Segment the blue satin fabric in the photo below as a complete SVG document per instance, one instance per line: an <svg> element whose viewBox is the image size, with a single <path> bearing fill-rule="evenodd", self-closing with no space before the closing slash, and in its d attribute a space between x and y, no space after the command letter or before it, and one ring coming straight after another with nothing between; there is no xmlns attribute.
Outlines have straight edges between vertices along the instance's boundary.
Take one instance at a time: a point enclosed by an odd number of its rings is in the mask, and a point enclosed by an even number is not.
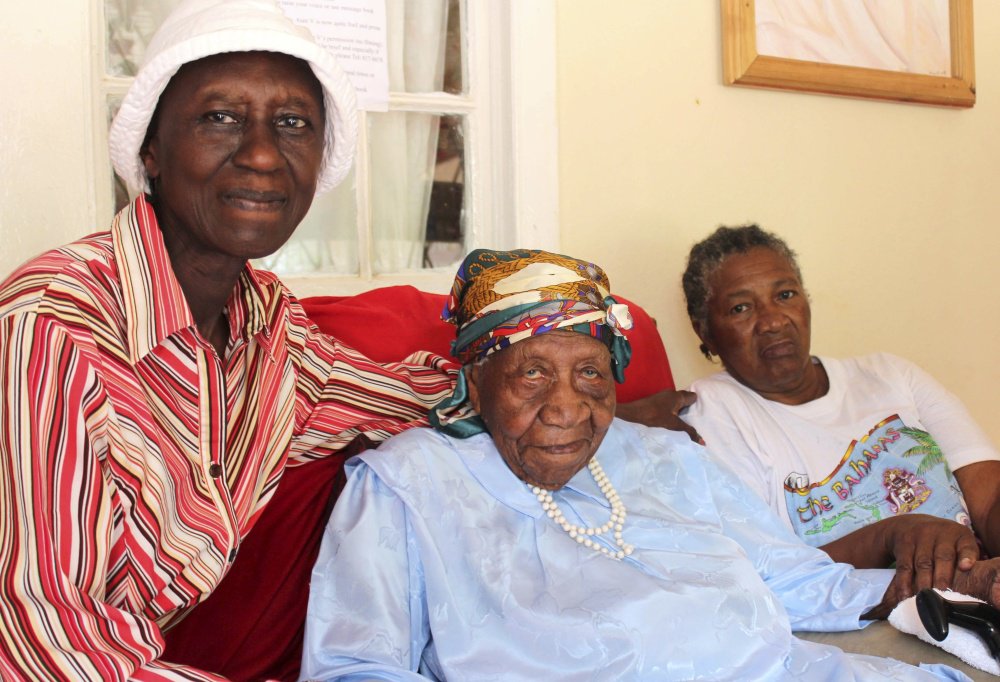
<svg viewBox="0 0 1000 682"><path fill-rule="evenodd" d="M618 563L578 544L544 515L536 498L509 470L485 433L462 441L425 429L412 430L353 460L351 477L333 512L312 578L302 679L393 680L605 680L737 679L742 680L941 680L941 676L887 659L849 655L829 646L798 640L790 631L859 629L859 616L879 602L893 574L887 570L855 570L802 543L734 479L714 464L682 434L615 421L598 452L599 460L629 511L623 538L637 548L632 556ZM554 496L569 521L597 527L609 517L608 504L585 468Z"/></svg>

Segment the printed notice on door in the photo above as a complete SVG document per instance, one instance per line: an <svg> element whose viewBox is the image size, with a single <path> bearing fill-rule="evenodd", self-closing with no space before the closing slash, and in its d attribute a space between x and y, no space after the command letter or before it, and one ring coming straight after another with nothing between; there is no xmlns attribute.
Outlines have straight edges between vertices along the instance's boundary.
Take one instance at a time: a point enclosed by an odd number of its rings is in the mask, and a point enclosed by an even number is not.
<svg viewBox="0 0 1000 682"><path fill-rule="evenodd" d="M317 42L332 53L353 84L357 93L359 108L371 111L386 111L388 107L388 76L386 42L386 15L385 0L278 0L280 6L292 20L306 27L311 31Z"/></svg>

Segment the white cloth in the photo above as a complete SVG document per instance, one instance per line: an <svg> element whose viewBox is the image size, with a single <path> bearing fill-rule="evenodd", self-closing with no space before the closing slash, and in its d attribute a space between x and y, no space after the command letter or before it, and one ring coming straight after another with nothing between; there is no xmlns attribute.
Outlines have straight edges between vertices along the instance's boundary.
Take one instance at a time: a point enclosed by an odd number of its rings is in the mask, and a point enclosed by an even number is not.
<svg viewBox="0 0 1000 682"><path fill-rule="evenodd" d="M312 576L302 672L307 680L670 680L896 680L967 679L943 665L920 669L889 659L846 654L835 648L798 639L790 630L858 630L860 615L879 602L893 574L889 570L855 570L800 542L684 434L615 421L595 455L629 511L622 538L636 548L624 561L614 561L574 541L548 517L529 488L510 471L486 433L459 440L425 429L414 429L352 460L350 478L333 511ZM586 468L552 495L570 522L592 526L607 520L610 506Z"/></svg>
<svg viewBox="0 0 1000 682"><path fill-rule="evenodd" d="M802 405L790 406L764 399L723 371L691 384L699 399L685 416L706 441L707 446L807 542L819 547L877 518L914 509L965 522L963 499L949 472L934 457L935 447L952 471L975 462L1000 459L1000 454L955 396L915 365L890 354L877 354L845 360L820 358L831 383L827 395ZM897 499L909 494L908 502Z"/></svg>
<svg viewBox="0 0 1000 682"><path fill-rule="evenodd" d="M995 675L1000 675L1000 666L990 653L986 645L978 635L963 627L949 623L949 631L944 640L938 641L931 637L921 622L916 605L915 595L899 603L888 616L889 623L902 632L913 635L924 641L939 647L953 654L972 666ZM972 597L948 590L935 590L947 599L955 601L983 601Z"/></svg>
<svg viewBox="0 0 1000 682"><path fill-rule="evenodd" d="M437 156L440 116L407 111L390 111L373 118L368 141L371 157L369 164L375 194L371 206L374 272L383 273L419 269L423 266L425 236ZM390 90L394 92L425 93L442 91L444 83L449 2L441 0L408 0L386 3L387 35L387 65Z"/></svg>

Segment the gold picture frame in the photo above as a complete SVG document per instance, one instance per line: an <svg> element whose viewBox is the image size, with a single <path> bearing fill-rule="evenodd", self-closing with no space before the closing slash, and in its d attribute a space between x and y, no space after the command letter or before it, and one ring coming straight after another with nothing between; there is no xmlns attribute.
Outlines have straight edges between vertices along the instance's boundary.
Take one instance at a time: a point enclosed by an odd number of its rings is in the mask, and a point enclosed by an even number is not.
<svg viewBox="0 0 1000 682"><path fill-rule="evenodd" d="M806 91L850 96L958 107L973 107L976 99L974 65L972 0L949 0L949 21L951 64L951 76L938 76L807 61L757 54L755 0L720 0L722 12L723 63L725 84Z"/></svg>

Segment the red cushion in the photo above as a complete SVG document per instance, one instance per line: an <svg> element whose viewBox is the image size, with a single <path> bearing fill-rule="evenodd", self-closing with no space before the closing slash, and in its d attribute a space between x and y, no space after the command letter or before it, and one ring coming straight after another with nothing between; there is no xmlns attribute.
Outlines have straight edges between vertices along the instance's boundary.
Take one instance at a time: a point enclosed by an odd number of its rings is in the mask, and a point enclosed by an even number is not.
<svg viewBox="0 0 1000 682"><path fill-rule="evenodd" d="M447 297L442 294L425 293L411 286L392 286L375 289L353 296L322 296L303 299L301 303L310 317L321 330L379 362L399 361L415 351L428 350L450 358L450 345L455 336L456 327L441 320L441 313Z"/></svg>
<svg viewBox="0 0 1000 682"><path fill-rule="evenodd" d="M619 402L628 402L647 397L662 390L675 388L666 350L653 319L638 305L616 294L616 299L628 305L633 318L633 328L624 332L632 347L632 355L630 365L625 369L625 382L617 386L617 398Z"/></svg>
<svg viewBox="0 0 1000 682"><path fill-rule="evenodd" d="M193 665L238 680L296 680L299 669L310 576L334 494L341 486L333 484L341 469L341 456L286 470L276 494L241 547L233 567L216 591L184 620L165 634L167 645L164 660ZM383 287L352 297L317 297L304 299L301 303L320 329L380 362L399 361L416 350L429 350L448 357L455 328L439 319L446 296L426 293L409 286ZM635 327L626 333L634 349L624 384L616 386L619 401L628 402L674 386L666 353L652 319L638 306L629 302Z"/></svg>

